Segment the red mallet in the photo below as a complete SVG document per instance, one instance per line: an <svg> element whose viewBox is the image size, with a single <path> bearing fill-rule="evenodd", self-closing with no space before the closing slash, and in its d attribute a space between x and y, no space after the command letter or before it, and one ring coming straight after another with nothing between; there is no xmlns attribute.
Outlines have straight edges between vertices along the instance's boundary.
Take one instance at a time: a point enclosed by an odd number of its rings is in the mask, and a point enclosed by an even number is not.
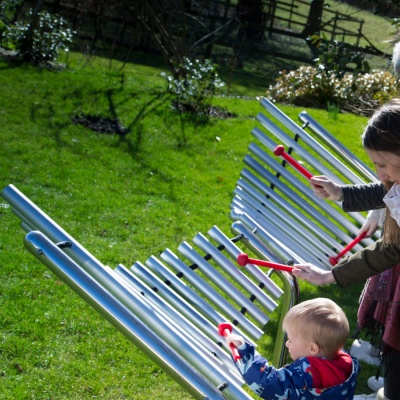
<svg viewBox="0 0 400 400"><path fill-rule="evenodd" d="M242 253L238 255L237 261L239 265L243 267L244 266L249 263L252 264L265 267L272 268L288 272L292 272L293 269L294 268L283 264L279 264L262 260L250 258L248 256L246 253Z"/></svg>
<svg viewBox="0 0 400 400"><path fill-rule="evenodd" d="M233 327L229 322L225 322L220 324L219 323L218 330L219 334L224 337L229 337L233 329ZM238 350L236 346L232 344L230 344L230 348L232 353L232 355L235 361L239 360L241 358L239 354Z"/></svg>
<svg viewBox="0 0 400 400"><path fill-rule="evenodd" d="M277 156L281 156L290 164L308 179L310 179L314 176L297 161L286 152L283 145L277 145L274 150L274 154ZM321 187L322 186L316 185L317 187Z"/></svg>
<svg viewBox="0 0 400 400"><path fill-rule="evenodd" d="M290 164L306 177L306 178L310 179L314 176L297 161L286 152L284 146L282 145L277 145L274 150L274 154L277 156L281 156Z"/></svg>
<svg viewBox="0 0 400 400"><path fill-rule="evenodd" d="M332 266L336 265L338 262L339 258L341 258L344 254L350 250L357 244L367 236L367 232L363 232L362 234L357 237L344 248L340 253L335 256L333 256L329 257L329 261Z"/></svg>

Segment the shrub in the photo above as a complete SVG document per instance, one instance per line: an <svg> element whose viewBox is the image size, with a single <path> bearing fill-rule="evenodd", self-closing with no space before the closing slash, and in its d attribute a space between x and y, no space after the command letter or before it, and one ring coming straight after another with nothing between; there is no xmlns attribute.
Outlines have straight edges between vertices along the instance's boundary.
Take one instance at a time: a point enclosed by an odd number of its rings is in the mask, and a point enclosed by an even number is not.
<svg viewBox="0 0 400 400"><path fill-rule="evenodd" d="M323 73L317 68L310 66L302 66L296 70L284 73L277 79L275 84L270 86L266 93L268 98L273 101L307 107L325 108L329 104L335 104L342 110L348 111L356 114L369 115L376 106L398 95L400 81L388 71L373 70L369 73L360 73L356 74L346 73L340 80L333 72L329 76Z"/></svg>
<svg viewBox="0 0 400 400"><path fill-rule="evenodd" d="M201 116L207 116L213 96L217 93L221 91L225 84L219 77L216 70L216 66L207 59L203 61L197 60L191 60L185 57L183 63L179 69L179 77L175 78L162 73L161 75L167 79L168 85L168 92L174 96L175 105L177 109L183 112L193 112Z"/></svg>
<svg viewBox="0 0 400 400"><path fill-rule="evenodd" d="M311 36L310 39L311 43L317 47L320 53L319 57L314 60L317 67L321 72L328 75L335 74L337 78L342 79L345 75L347 71L351 70L353 74L370 72L370 67L368 61L366 61L364 53L356 50L351 46L343 42L335 40L328 40L325 34L320 35L322 36L315 35Z"/></svg>
<svg viewBox="0 0 400 400"><path fill-rule="evenodd" d="M28 14L28 22L17 21L14 25L9 25L4 29L2 37L2 43L6 44L8 48L17 51L24 60L35 64L39 64L43 62L56 61L60 50L68 51L68 47L72 42L74 32L67 27L66 20L61 17L53 15L45 11L40 11L35 19L31 9Z"/></svg>

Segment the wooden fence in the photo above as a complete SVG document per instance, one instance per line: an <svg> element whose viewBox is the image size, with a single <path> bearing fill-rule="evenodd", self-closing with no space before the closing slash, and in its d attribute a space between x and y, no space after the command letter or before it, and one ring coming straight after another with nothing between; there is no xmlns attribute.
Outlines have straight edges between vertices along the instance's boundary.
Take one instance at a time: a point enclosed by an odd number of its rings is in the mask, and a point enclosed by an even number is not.
<svg viewBox="0 0 400 400"><path fill-rule="evenodd" d="M161 15L162 7L161 2L156 10L149 10L157 17L152 27L166 32L177 40L180 49L198 48L205 52L205 57L211 57L214 45L238 48L238 43L246 42L246 49L260 51L260 47L278 34L306 40L312 34L324 35L329 39L344 42L355 49L368 54L391 57L376 48L362 32L364 21L323 7L324 0L319 0L321 7L320 14L316 17L310 1L300 0L255 0L251 1L231 0L210 0L198 1L184 0L179 6L184 5L184 10L170 9L166 15ZM143 47L148 48L154 46L154 37L142 27L138 18L132 11L120 12L113 2L80 2L72 0L45 0L46 6L52 11L57 12L69 19L80 37L96 42L103 41L130 47ZM143 2L150 8L158 2ZM247 9L248 4L258 5L252 10Z"/></svg>

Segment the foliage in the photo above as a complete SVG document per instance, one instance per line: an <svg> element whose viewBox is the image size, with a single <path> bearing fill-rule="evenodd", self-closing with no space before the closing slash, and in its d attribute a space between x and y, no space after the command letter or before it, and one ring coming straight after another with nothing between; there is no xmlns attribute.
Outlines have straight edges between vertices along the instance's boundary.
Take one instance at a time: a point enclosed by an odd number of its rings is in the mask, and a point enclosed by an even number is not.
<svg viewBox="0 0 400 400"><path fill-rule="evenodd" d="M24 19L11 24L5 24L2 34L1 41L2 45L19 53L23 60L36 64L44 63L56 60L61 50L68 51L73 40L74 32L68 28L66 20L60 16L53 15L46 11L41 11L35 15L32 9L30 9ZM8 13L12 12L8 9Z"/></svg>
<svg viewBox="0 0 400 400"><path fill-rule="evenodd" d="M309 107L326 107L327 103L335 104L344 110L366 115L369 115L372 109L387 100L398 95L399 87L399 80L394 77L390 72L386 71L373 70L371 73L359 73L356 75L347 73L340 79L333 73L329 75L322 73L320 69L310 66L302 66L296 70L284 73L277 79L274 85L271 85L267 91L267 97L274 101L284 103Z"/></svg>
<svg viewBox="0 0 400 400"><path fill-rule="evenodd" d="M175 78L162 73L162 76L166 78L168 83L168 91L174 96L176 108L182 111L186 111L193 112L201 116L207 116L212 99L216 93L221 91L225 84L219 77L215 65L208 59L201 61L197 59L193 60L185 57L183 63L179 69L179 77Z"/></svg>
<svg viewBox="0 0 400 400"><path fill-rule="evenodd" d="M314 61L321 73L329 75L334 74L339 79L343 78L347 71L351 70L355 74L362 72L370 72L370 67L368 61L366 61L364 53L356 50L347 44L336 40L328 40L325 34L320 35L322 36L314 35L309 38L312 44L316 46L320 52L320 55Z"/></svg>
<svg viewBox="0 0 400 400"><path fill-rule="evenodd" d="M4 24L6 24L12 22L16 16L17 13L17 9L21 6L22 2L22 0L3 0L0 4L0 20L2 20Z"/></svg>
<svg viewBox="0 0 400 400"><path fill-rule="evenodd" d="M16 11L20 4L22 0L5 0L1 2L0 3L0 44L2 44L3 35L6 30L8 25L11 24L15 17Z"/></svg>

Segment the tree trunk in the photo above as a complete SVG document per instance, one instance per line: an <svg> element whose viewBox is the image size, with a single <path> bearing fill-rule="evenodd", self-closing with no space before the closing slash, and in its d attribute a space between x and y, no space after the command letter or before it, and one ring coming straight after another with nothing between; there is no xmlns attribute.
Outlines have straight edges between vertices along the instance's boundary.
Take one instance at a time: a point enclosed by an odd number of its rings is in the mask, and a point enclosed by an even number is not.
<svg viewBox="0 0 400 400"><path fill-rule="evenodd" d="M252 40L258 40L262 38L263 29L262 26L263 17L262 19L263 4L263 0L239 0L237 6L237 13L241 26L239 30L239 34L241 38Z"/></svg>
<svg viewBox="0 0 400 400"><path fill-rule="evenodd" d="M307 37L315 34L319 34L320 28L321 30L322 18L323 12L324 0L312 0L311 3L307 23L302 33Z"/></svg>

